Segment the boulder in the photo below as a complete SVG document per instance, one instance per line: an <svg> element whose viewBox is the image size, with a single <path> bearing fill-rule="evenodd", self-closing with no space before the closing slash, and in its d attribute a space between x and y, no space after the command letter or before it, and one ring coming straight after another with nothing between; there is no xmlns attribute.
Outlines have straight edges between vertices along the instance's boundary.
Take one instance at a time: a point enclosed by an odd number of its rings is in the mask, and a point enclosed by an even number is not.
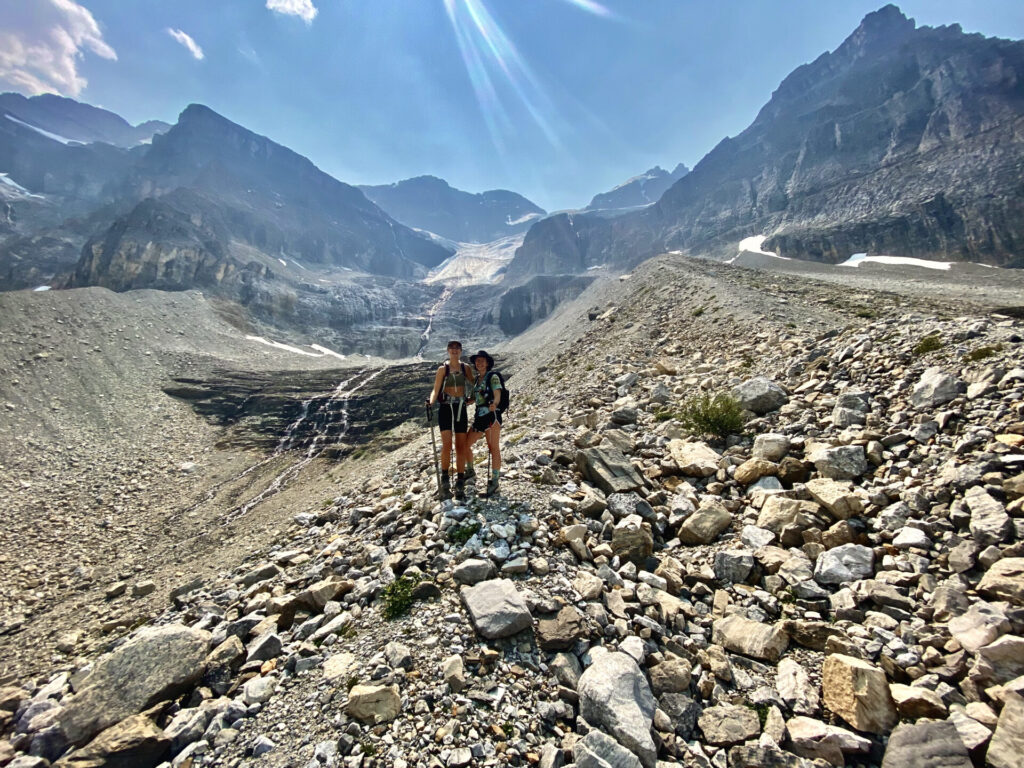
<svg viewBox="0 0 1024 768"><path fill-rule="evenodd" d="M994 563L985 574L978 585L978 592L989 599L1007 601L1015 605L1024 606L1024 557L1002 558Z"/></svg>
<svg viewBox="0 0 1024 768"><path fill-rule="evenodd" d="M962 614L949 619L948 628L950 633L966 651L973 653L996 640L1002 635L1010 631L1011 625L1005 614L997 606L984 602L979 602L972 605Z"/></svg>
<svg viewBox="0 0 1024 768"><path fill-rule="evenodd" d="M611 546L613 552L623 560L632 562L641 566L651 554L653 550L653 536L649 524L644 523L643 519L637 514L630 514L619 521L613 529Z"/></svg>
<svg viewBox="0 0 1024 768"><path fill-rule="evenodd" d="M753 458L746 461L735 469L734 478L739 484L748 485L757 481L764 477L768 477L776 475L778 471L778 464L762 459Z"/></svg>
<svg viewBox="0 0 1024 768"><path fill-rule="evenodd" d="M64 735L73 744L83 744L101 731L155 704L185 692L200 679L204 671L210 636L207 632L172 623L165 626L142 629L124 645L97 661L93 670L82 683L80 689L61 714L59 722Z"/></svg>
<svg viewBox="0 0 1024 768"><path fill-rule="evenodd" d="M811 682L805 667L790 657L780 661L776 673L776 688L788 707L797 714L811 716L817 714L820 708L820 698L817 685Z"/></svg>
<svg viewBox="0 0 1024 768"><path fill-rule="evenodd" d="M698 724L707 743L717 746L727 746L757 738L760 734L760 724L757 712L748 707L726 704L722 704L704 709L698 719Z"/></svg>
<svg viewBox="0 0 1024 768"><path fill-rule="evenodd" d="M787 633L781 627L754 621L735 614L713 621L712 642L723 646L728 650L758 659L776 662L786 650L789 640Z"/></svg>
<svg viewBox="0 0 1024 768"><path fill-rule="evenodd" d="M834 519L845 520L863 511L863 503L859 496L853 493L850 489L849 483L837 481L826 477L809 480L805 485L807 490L815 501L828 510Z"/></svg>
<svg viewBox="0 0 1024 768"><path fill-rule="evenodd" d="M596 655L591 665L581 675L577 688L581 716L589 723L604 730L638 757L644 768L654 768L656 761L656 748L650 732L656 705L646 678L632 657L620 652L604 652Z"/></svg>
<svg viewBox="0 0 1024 768"><path fill-rule="evenodd" d="M826 657L822 669L822 689L825 706L856 729L870 733L883 734L889 732L898 720L896 706L892 699L885 673L880 669L863 660L841 654L832 654Z"/></svg>
<svg viewBox="0 0 1024 768"><path fill-rule="evenodd" d="M516 634L532 626L532 617L524 599L511 580L503 579L495 579L462 588L461 597L473 623L480 635L488 639L494 639L506 637Z"/></svg>
<svg viewBox="0 0 1024 768"><path fill-rule="evenodd" d="M947 708L938 694L934 691L924 688L895 683L890 685L890 692L901 717L916 720L920 718L945 718L947 714Z"/></svg>
<svg viewBox="0 0 1024 768"><path fill-rule="evenodd" d="M973 763L953 724L947 721L933 721L914 724L902 724L891 733L882 762L882 768L972 768Z"/></svg>
<svg viewBox="0 0 1024 768"><path fill-rule="evenodd" d="M732 393L743 409L762 415L778 409L788 401L788 395L778 384L765 377L755 377L740 384L733 389Z"/></svg>
<svg viewBox="0 0 1024 768"><path fill-rule="evenodd" d="M869 547L853 544L846 544L823 552L817 558L814 570L814 580L821 584L831 584L836 585L869 578L874 574L874 551Z"/></svg>
<svg viewBox="0 0 1024 768"><path fill-rule="evenodd" d="M755 436L751 457L777 463L782 460L789 451L790 443L788 436L782 434L766 433Z"/></svg>
<svg viewBox="0 0 1024 768"><path fill-rule="evenodd" d="M643 487L643 478L629 460L618 449L601 447L592 447L577 452L575 461L584 478L595 485L607 494L635 491Z"/></svg>
<svg viewBox="0 0 1024 768"><path fill-rule="evenodd" d="M745 583L753 568L755 563L752 553L744 550L724 550L716 553L714 559L713 568L716 579L724 583L731 584Z"/></svg>
<svg viewBox="0 0 1024 768"><path fill-rule="evenodd" d="M171 739L146 716L141 714L132 716L104 730L85 746L55 763L54 768L111 768L115 766L138 768L153 768L169 757Z"/></svg>
<svg viewBox="0 0 1024 768"><path fill-rule="evenodd" d="M573 746L574 765L578 768L641 768L642 764L636 755L620 744L613 738L598 730L591 730Z"/></svg>
<svg viewBox="0 0 1024 768"><path fill-rule="evenodd" d="M1013 528L1012 522L1003 505L994 498L980 486L975 486L968 490L965 496L965 501L970 512L969 529L974 540L981 546L998 545L1011 535Z"/></svg>
<svg viewBox="0 0 1024 768"><path fill-rule="evenodd" d="M1005 692L1004 697L1004 705L999 717L992 739L986 754L987 763L993 768L1019 768L1024 752L1024 697L1012 692Z"/></svg>
<svg viewBox="0 0 1024 768"><path fill-rule="evenodd" d="M716 474L721 456L704 442L691 442L673 438L668 445L669 454L684 476L700 478L707 477Z"/></svg>
<svg viewBox="0 0 1024 768"><path fill-rule="evenodd" d="M849 480L857 478L864 474L868 469L868 464L864 447L857 445L845 445L834 447L819 449L813 452L810 458L818 472L827 478L835 480Z"/></svg>
<svg viewBox="0 0 1024 768"><path fill-rule="evenodd" d="M495 574L495 567L492 561L488 559L473 558L469 558L456 566L453 570L453 577L457 583L467 585L473 585L485 580L493 578Z"/></svg>
<svg viewBox="0 0 1024 768"><path fill-rule="evenodd" d="M442 661L442 675L445 682L454 694L459 692L466 686L466 681L464 663L462 657L456 654L448 657Z"/></svg>
<svg viewBox="0 0 1024 768"><path fill-rule="evenodd" d="M911 404L918 409L928 409L949 402L958 396L965 388L963 382L938 367L931 367L924 370L918 382L914 387L910 399Z"/></svg>
<svg viewBox="0 0 1024 768"><path fill-rule="evenodd" d="M554 619L539 620L537 630L538 644L540 648L547 651L564 650L569 648L580 638L586 635L586 629L583 618L575 607L566 605L562 608Z"/></svg>
<svg viewBox="0 0 1024 768"><path fill-rule="evenodd" d="M390 721L397 717L401 709L401 700L398 685L355 685L349 691L349 700L345 710L347 714L367 724L376 724Z"/></svg>
<svg viewBox="0 0 1024 768"><path fill-rule="evenodd" d="M679 538L684 544L695 545L708 544L728 528L732 520L732 514L726 509L722 503L709 497L703 501L699 509L692 513L682 524L678 533Z"/></svg>
<svg viewBox="0 0 1024 768"><path fill-rule="evenodd" d="M690 685L692 669L690 663L684 658L670 654L662 662L649 669L649 674L654 695L660 696L666 693L679 693L687 691Z"/></svg>

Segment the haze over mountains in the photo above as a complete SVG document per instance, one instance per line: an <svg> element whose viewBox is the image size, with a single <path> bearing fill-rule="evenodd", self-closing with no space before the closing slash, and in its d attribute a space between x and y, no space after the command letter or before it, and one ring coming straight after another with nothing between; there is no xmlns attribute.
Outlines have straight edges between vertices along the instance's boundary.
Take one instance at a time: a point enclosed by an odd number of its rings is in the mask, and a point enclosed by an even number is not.
<svg viewBox="0 0 1024 768"><path fill-rule="evenodd" d="M497 338L521 330L585 288L590 279L574 279L598 267L627 267L667 249L717 259L734 257L742 239L764 236L763 249L786 257L834 263L862 252L1021 267L1024 232L1024 43L964 34L958 26L919 29L893 5L870 14L839 48L789 74L745 131L720 143L690 171L681 163L669 173L658 166L594 197L584 211L551 215L513 191L463 192L430 175L379 186L353 187L320 171L310 160L198 104L187 106L173 127L152 121L134 127L111 112L57 97L0 96L0 289L101 286L116 290L202 288L239 304L254 321L314 335L353 351L373 338L383 338L385 355L415 353L425 316L433 316L442 294L455 308L446 321ZM440 278L421 282L441 265ZM445 275L459 276L446 289Z"/></svg>

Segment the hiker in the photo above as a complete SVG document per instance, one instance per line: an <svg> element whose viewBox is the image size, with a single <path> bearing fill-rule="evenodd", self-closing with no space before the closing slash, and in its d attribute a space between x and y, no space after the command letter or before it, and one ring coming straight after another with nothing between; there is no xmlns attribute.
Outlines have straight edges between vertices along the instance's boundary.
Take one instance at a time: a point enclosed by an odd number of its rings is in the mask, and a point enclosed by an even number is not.
<svg viewBox="0 0 1024 768"><path fill-rule="evenodd" d="M508 404L508 394L501 374L494 369L494 360L485 350L481 350L469 358L476 371L476 381L473 391L475 406L474 419L468 439L468 456L469 466L473 463L472 446L481 436L485 436L491 460L491 475L488 479L485 495L489 497L497 495L498 491L501 463L499 442L503 414Z"/></svg>
<svg viewBox="0 0 1024 768"><path fill-rule="evenodd" d="M462 344L454 339L447 344L448 361L438 368L430 398L426 401L429 410L435 402L440 402L438 418L442 441L440 488L442 501L452 498L450 479L451 450L454 436L456 459L456 497L461 500L465 497L465 469L469 452L467 440L468 406L466 401L474 382L473 370L461 360Z"/></svg>

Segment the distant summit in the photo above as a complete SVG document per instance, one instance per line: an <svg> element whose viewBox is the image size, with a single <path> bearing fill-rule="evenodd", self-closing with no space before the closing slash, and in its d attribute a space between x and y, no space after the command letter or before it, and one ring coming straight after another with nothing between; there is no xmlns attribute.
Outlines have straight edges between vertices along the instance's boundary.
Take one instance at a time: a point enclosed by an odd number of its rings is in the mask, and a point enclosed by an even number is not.
<svg viewBox="0 0 1024 768"><path fill-rule="evenodd" d="M474 194L451 187L445 180L427 175L408 179L390 185L360 186L361 190L374 202L396 219L410 226L429 231L454 241L482 243L489 242L525 231L533 223L545 215L545 211L521 195L507 190L492 190Z"/></svg>
<svg viewBox="0 0 1024 768"><path fill-rule="evenodd" d="M151 120L133 126L118 115L110 111L53 94L46 94L30 97L15 93L2 93L0 97L0 114L6 114L27 125L50 134L58 140L82 143L101 142L124 148L129 148L149 142L155 134L166 132L172 126L161 121Z"/></svg>
<svg viewBox="0 0 1024 768"><path fill-rule="evenodd" d="M596 194L584 210L601 210L630 208L648 205L657 201L671 185L688 173L690 169L680 162L670 173L657 165L642 174L631 178L607 192Z"/></svg>

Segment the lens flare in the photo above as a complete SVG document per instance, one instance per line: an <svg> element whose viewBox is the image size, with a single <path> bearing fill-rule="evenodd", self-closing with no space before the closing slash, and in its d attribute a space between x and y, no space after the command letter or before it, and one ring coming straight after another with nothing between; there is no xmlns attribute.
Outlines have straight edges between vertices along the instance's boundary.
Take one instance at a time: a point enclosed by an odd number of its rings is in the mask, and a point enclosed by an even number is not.
<svg viewBox="0 0 1024 768"><path fill-rule="evenodd" d="M599 16L609 18L613 17L613 13L607 8L599 3L592 0L564 0L567 2L581 9Z"/></svg>

